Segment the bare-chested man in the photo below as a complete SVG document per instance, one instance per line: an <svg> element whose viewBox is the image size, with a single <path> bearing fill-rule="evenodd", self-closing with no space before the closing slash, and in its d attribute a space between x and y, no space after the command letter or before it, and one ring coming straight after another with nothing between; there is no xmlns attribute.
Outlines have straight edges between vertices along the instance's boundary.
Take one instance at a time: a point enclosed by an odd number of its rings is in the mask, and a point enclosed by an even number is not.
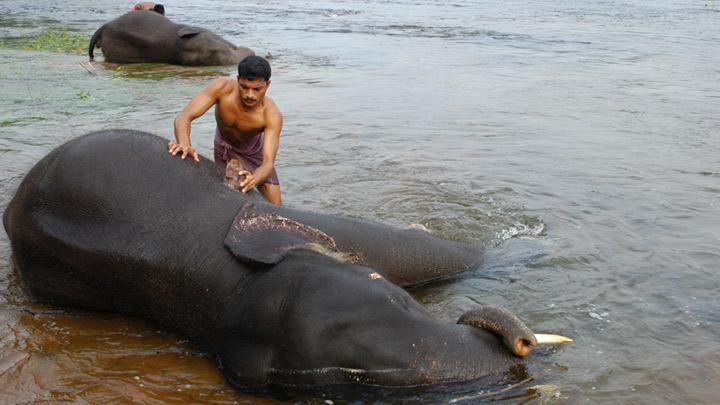
<svg viewBox="0 0 720 405"><path fill-rule="evenodd" d="M216 79L205 89L193 98L187 106L179 113L174 122L174 131L177 142L169 141L168 146L169 153L173 155L181 153L181 157L191 156L195 161L199 161L199 155L190 143L190 134L191 122L202 115L215 104L216 128L214 146L214 158L216 163L226 166L230 159L239 159L246 170L239 172L246 178L240 183L241 191L246 192L257 186L262 195L269 201L275 204L281 205L281 191L274 165L279 145L279 138L283 123L282 115L273 101L265 95L270 84L271 68L266 60L257 56L248 56L242 60L238 66L237 80L231 77Z"/></svg>

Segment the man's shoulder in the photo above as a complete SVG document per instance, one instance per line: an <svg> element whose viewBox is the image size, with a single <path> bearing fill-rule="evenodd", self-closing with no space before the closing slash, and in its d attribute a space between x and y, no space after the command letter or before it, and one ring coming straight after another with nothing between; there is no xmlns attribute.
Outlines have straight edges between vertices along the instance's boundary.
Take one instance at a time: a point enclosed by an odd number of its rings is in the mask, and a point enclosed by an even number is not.
<svg viewBox="0 0 720 405"><path fill-rule="evenodd" d="M277 106L271 98L265 97L264 104L263 112L265 125L266 129L271 127L281 129L283 124L283 116Z"/></svg>
<svg viewBox="0 0 720 405"><path fill-rule="evenodd" d="M264 112L266 116L282 116L282 114L276 104L270 97L266 96L264 100Z"/></svg>
<svg viewBox="0 0 720 405"><path fill-rule="evenodd" d="M230 93L234 91L236 83L236 81L229 77L221 77L212 81L209 87L210 88L221 95Z"/></svg>

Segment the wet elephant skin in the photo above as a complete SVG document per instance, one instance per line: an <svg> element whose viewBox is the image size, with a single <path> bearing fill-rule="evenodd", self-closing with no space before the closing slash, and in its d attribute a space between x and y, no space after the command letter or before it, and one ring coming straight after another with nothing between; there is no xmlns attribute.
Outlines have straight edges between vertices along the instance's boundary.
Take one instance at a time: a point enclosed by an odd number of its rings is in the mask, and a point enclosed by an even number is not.
<svg viewBox="0 0 720 405"><path fill-rule="evenodd" d="M471 380L501 374L522 361L507 350L498 336L479 327L435 321L406 291L392 282L396 268L370 268L361 259L377 246L355 245L355 255L343 255L352 235L341 235L342 242L333 242L344 220L355 230L362 221L275 207L223 185L223 170L205 158L197 163L168 155L165 140L147 133L124 130L110 130L89 134L64 144L42 159L26 176L4 214L3 223L10 238L16 267L27 288L38 300L64 307L89 308L139 316L185 335L217 355L219 366L232 385L244 389L268 387L316 387L331 384L367 384L387 386L412 386ZM243 242L254 243L253 238L268 239L259 249L277 249L278 254L265 261L255 250L243 250ZM453 255L458 245L421 233L420 243L450 244L446 254ZM286 232L273 226L256 229L242 225L259 221L269 224L281 221L294 231ZM364 231L381 228L389 239L393 234L382 225L368 224ZM418 231L397 231L401 239L416 236ZM333 222L325 230L319 229L323 222ZM478 252L466 246L461 251ZM313 223L302 222L306 215ZM410 283L423 282L421 276Z"/></svg>
<svg viewBox="0 0 720 405"><path fill-rule="evenodd" d="M91 39L88 50L90 60L94 60L94 48L101 48L106 62L119 63L165 63L181 65L228 65L237 64L246 56L255 54L251 49L234 45L217 35L205 29L175 23L164 16L152 11L133 11L105 24L96 31Z"/></svg>

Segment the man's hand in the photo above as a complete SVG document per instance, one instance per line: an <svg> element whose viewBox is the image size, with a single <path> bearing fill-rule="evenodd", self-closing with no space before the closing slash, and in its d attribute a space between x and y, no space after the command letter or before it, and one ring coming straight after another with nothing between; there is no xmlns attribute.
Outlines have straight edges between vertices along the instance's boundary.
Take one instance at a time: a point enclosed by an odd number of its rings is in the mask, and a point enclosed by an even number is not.
<svg viewBox="0 0 720 405"><path fill-rule="evenodd" d="M199 162L199 156L196 150L192 146L188 145L182 145L173 141L168 141L168 150L171 155L175 156L178 152L182 152L181 154L181 158L184 159L189 155L197 162Z"/></svg>
<svg viewBox="0 0 720 405"><path fill-rule="evenodd" d="M242 170L237 173L241 176L245 176L244 180L240 184L241 190L243 193L247 193L249 191L257 185L257 181L254 176L252 172L246 170Z"/></svg>

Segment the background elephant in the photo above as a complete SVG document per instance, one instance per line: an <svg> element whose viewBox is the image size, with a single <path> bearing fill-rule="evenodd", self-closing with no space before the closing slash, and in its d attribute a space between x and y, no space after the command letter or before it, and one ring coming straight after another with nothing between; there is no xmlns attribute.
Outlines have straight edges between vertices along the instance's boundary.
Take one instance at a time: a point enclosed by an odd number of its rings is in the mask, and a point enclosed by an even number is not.
<svg viewBox="0 0 720 405"><path fill-rule="evenodd" d="M4 213L4 225L10 239L17 270L33 295L42 300L64 306L109 310L143 317L182 333L217 354L223 374L237 387L314 386L342 383L394 386L411 386L469 380L491 375L500 376L520 360L536 344L533 334L509 312L493 307L481 307L467 312L456 325L434 320L408 293L382 276L392 277L393 269L375 269L362 265L362 257L370 253L350 254L327 233L301 222L302 211L288 210L273 211L270 205L224 186L220 167L203 158L200 164L168 155L164 139L137 131L113 130L90 134L69 142L50 153L29 172ZM398 231L403 236L423 235L418 243L446 243L417 231L409 234ZM260 251L241 247L260 241ZM382 236L392 245L393 233L386 230ZM317 218L318 224L333 217ZM347 219L334 217L339 224ZM296 215L297 220L282 215Z"/></svg>
<svg viewBox="0 0 720 405"><path fill-rule="evenodd" d="M182 65L225 65L238 64L244 57L255 54L251 49L236 46L213 33L205 29L174 23L161 14L149 11L133 11L105 24L94 33L90 42L88 51L90 60L94 60L94 47L102 48L105 61L116 63L166 63Z"/></svg>

